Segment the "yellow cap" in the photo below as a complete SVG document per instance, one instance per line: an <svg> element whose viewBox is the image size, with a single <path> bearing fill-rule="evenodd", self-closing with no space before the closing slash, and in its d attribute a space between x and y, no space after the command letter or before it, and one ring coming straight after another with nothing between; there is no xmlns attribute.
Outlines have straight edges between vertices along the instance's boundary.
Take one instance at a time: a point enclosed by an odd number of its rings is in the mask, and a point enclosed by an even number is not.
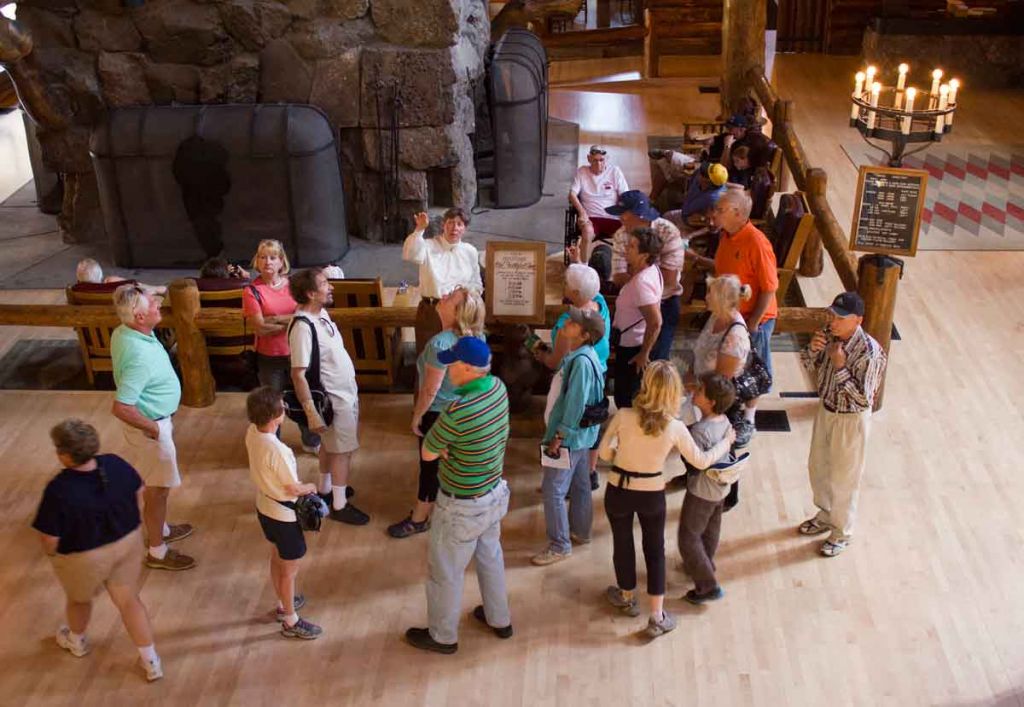
<svg viewBox="0 0 1024 707"><path fill-rule="evenodd" d="M711 165L708 171L708 179L716 186L723 186L728 180L728 171L721 163L716 163Z"/></svg>

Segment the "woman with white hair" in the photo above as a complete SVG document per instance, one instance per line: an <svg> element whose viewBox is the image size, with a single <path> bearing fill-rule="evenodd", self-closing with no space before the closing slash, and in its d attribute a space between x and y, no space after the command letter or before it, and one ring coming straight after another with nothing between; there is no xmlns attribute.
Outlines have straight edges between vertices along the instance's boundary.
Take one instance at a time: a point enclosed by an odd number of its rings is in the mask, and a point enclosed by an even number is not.
<svg viewBox="0 0 1024 707"><path fill-rule="evenodd" d="M564 274L563 299L569 304L582 310L599 312L605 323L605 334L599 341L593 343L594 350L601 365L601 375L606 375L610 352L609 335L611 328L610 310L600 290L600 278L596 270L589 266L579 263L571 263ZM570 317L567 310L559 317L551 331L551 346L538 346L533 349L534 357L551 370L555 371L547 397L544 419L546 424L562 387L562 374L560 369L563 358L569 351L569 342L564 339L560 341L558 334ZM596 480L597 451L595 447L590 453L591 482L592 488L596 488Z"/></svg>

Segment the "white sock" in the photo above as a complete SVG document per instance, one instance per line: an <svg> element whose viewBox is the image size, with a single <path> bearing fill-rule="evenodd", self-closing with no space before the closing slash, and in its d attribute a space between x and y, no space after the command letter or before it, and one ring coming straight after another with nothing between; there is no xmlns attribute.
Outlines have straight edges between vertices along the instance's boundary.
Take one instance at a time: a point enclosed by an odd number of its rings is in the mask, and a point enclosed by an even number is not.
<svg viewBox="0 0 1024 707"><path fill-rule="evenodd" d="M165 522L163 525L163 536L165 537L169 535L170 533L170 529L169 525Z"/></svg>
<svg viewBox="0 0 1024 707"><path fill-rule="evenodd" d="M284 622L286 626L290 627L294 626L297 622L299 618L297 612L293 612L288 615L284 617Z"/></svg>
<svg viewBox="0 0 1024 707"><path fill-rule="evenodd" d="M330 492L332 487L331 484L332 479L330 473L325 474L320 472L319 476L318 487L318 493L325 495Z"/></svg>
<svg viewBox="0 0 1024 707"><path fill-rule="evenodd" d="M155 644L149 644L151 645L136 647L142 660L147 663L157 662L159 661L159 657L155 649Z"/></svg>
<svg viewBox="0 0 1024 707"><path fill-rule="evenodd" d="M73 632L69 627L68 632L69 638L75 643L79 645L83 644L85 640L85 633L79 634Z"/></svg>
<svg viewBox="0 0 1024 707"><path fill-rule="evenodd" d="M744 416L746 421L751 423L755 423L756 408L751 408L749 407L744 409Z"/></svg>
<svg viewBox="0 0 1024 707"><path fill-rule="evenodd" d="M334 510L340 510L346 508L347 502L346 491L347 487L343 485L344 486L333 486L332 506Z"/></svg>
<svg viewBox="0 0 1024 707"><path fill-rule="evenodd" d="M166 556L168 549L166 543L162 543L158 546L149 546L149 553L153 558L162 560Z"/></svg>

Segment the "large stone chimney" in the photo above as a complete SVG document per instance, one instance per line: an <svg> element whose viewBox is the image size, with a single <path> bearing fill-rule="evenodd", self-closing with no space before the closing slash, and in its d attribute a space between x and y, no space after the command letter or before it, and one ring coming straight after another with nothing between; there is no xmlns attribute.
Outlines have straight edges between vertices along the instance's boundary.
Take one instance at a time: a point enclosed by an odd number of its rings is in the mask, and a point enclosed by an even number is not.
<svg viewBox="0 0 1024 707"><path fill-rule="evenodd" d="M31 31L43 79L65 97L75 116L69 128L41 134L44 159L54 171L79 175L80 213L62 223L69 241L101 237L102 219L88 210L98 208L88 154L88 136L106 109L125 105L305 102L321 108L339 133L350 231L369 240L383 240L403 234L413 212L432 206L473 206L477 193L470 136L474 131L473 87L482 80L490 26L483 0L135 0L25 0L18 3L17 20Z"/></svg>

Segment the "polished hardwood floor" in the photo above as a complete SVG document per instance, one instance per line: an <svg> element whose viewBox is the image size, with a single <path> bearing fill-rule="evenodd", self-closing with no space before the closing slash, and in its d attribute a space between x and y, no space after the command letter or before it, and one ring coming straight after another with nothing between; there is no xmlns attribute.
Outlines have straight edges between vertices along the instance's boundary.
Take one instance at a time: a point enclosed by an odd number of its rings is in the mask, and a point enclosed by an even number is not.
<svg viewBox="0 0 1024 707"><path fill-rule="evenodd" d="M564 563L541 569L528 564L545 535L534 439L513 438L506 465L514 500L503 530L516 637L502 642L466 619L456 656L421 655L400 640L405 627L424 624L425 537L389 540L383 528L406 513L415 492L415 444L407 429L410 400L405 396L364 396L361 450L355 464L356 502L374 518L367 528L330 525L313 537L300 583L310 600L304 615L325 625L326 637L310 644L285 641L267 616L274 603L265 577L267 550L252 512L253 494L245 466L243 397L221 394L212 408L181 410L175 425L186 483L172 500L172 518L195 522L199 531L181 545L200 559L198 569L178 574L147 572L142 595L153 617L167 678L150 686L132 668L134 652L108 601L98 601L91 631L93 654L77 660L54 646L51 633L61 618L61 593L29 527L40 491L56 466L46 432L55 421L73 414L96 422L111 452L119 448L108 393L0 392L0 458L4 459L0 528L0 702L7 704L417 704L856 705L1024 705L1024 531L1024 477L1019 473L1024 385L1018 353L1024 346L1024 252L921 252L908 262L895 317L903 340L893 344L884 408L874 420L856 541L842 557L825 560L793 529L812 509L805 466L814 401L772 396L765 406L788 411L793 431L757 436L740 507L726 516L718 562L725 600L696 610L678 600L688 586L679 568L673 536L682 496L670 494L668 607L681 620L677 631L648 645L635 636L644 623L612 612L599 595L613 581L610 536L599 493L595 497L595 540ZM563 68L568 87L552 91L552 114L582 123L581 143L607 142L632 183L645 188L644 134L677 131L679 117L717 108L700 102L694 82L579 86L594 77L631 69L594 63ZM851 58L780 56L775 65L779 92L796 100L796 124L811 160L829 171L831 201L841 223L849 222L856 173L838 145L857 136L846 127L848 80L856 68ZM1022 93L976 91L965 100L954 140L1014 144L1017 131L1002 117L1020 114ZM810 389L792 354L778 354L779 392ZM800 282L811 304L826 303L838 282L828 263L823 277ZM2 293L3 301L56 298L58 293ZM476 583L469 575L463 603L467 612L479 601ZM0 329L0 349L20 332ZM314 460L303 454L299 464L310 477Z"/></svg>

